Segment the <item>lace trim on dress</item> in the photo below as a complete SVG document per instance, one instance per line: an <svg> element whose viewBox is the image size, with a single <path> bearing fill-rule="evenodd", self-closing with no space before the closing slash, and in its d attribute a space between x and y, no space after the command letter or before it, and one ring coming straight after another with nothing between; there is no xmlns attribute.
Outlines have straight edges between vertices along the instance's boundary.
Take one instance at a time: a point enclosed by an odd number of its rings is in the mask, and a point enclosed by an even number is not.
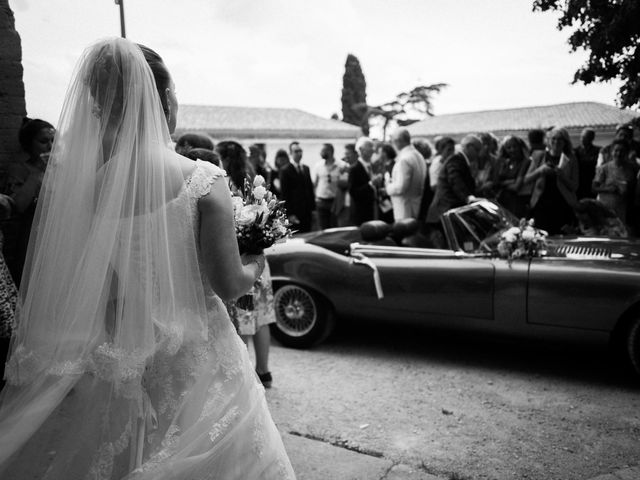
<svg viewBox="0 0 640 480"><path fill-rule="evenodd" d="M197 422L200 422L217 413L223 397L222 382L217 382L211 385L207 391L207 398L200 416Z"/></svg>
<svg viewBox="0 0 640 480"><path fill-rule="evenodd" d="M141 392L140 380L144 371L147 354L140 351L128 352L107 343L103 343L94 350L91 355L86 358L53 363L46 359L42 358L32 351L28 351L22 344L18 346L6 365L5 376L8 383L14 385L24 385L32 382L41 374L53 376L75 376L90 373L105 381L114 383L117 392L128 398L137 398Z"/></svg>
<svg viewBox="0 0 640 480"><path fill-rule="evenodd" d="M186 183L187 190L192 193L192 195L196 200L209 193L213 184L218 178L226 175L225 171L214 165L200 160L196 160L197 165L190 177L187 178Z"/></svg>
<svg viewBox="0 0 640 480"><path fill-rule="evenodd" d="M225 432L236 419L239 415L240 411L238 406L234 406L227 412L225 414L219 422L215 423L209 432L209 437L211 441L215 443L216 439Z"/></svg>
<svg viewBox="0 0 640 480"><path fill-rule="evenodd" d="M102 444L93 456L91 466L85 480L103 480L110 479L112 475L115 457L123 452L129 445L132 433L131 422L128 422L123 432L115 442L106 442Z"/></svg>
<svg viewBox="0 0 640 480"><path fill-rule="evenodd" d="M168 429L162 441L160 450L151 457L138 468L133 471L129 480L135 480L135 478L139 478L141 474L150 472L164 465L162 464L175 453L176 446L180 437L180 428L173 423Z"/></svg>
<svg viewBox="0 0 640 480"><path fill-rule="evenodd" d="M14 385L22 385L30 383L40 374L57 376L80 375L84 373L90 373L105 381L112 382L118 387L125 386L125 393L135 383L141 379L150 353L140 350L128 351L105 342L95 348L93 352L86 358L81 358L53 363L48 359L43 358L33 351L26 349L24 345L18 345L6 364L5 377L8 383ZM157 350L171 356L175 355L185 342L184 326L179 322L164 322L155 321L157 336ZM194 315L194 313L185 308L180 315ZM137 394L135 390L130 394Z"/></svg>

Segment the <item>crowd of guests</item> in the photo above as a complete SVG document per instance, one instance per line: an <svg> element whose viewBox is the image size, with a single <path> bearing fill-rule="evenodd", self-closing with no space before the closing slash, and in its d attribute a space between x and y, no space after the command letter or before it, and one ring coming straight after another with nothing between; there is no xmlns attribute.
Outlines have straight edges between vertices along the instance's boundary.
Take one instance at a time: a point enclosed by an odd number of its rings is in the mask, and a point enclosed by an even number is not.
<svg viewBox="0 0 640 480"><path fill-rule="evenodd" d="M272 190L285 204L291 224L297 232L360 224L375 218L389 223L406 218L414 218L428 229L439 230L440 216L448 210L481 198L494 200L520 218L534 218L537 227L552 233L609 233L603 223L615 229L615 233L639 235L640 231L640 189L638 182L640 163L640 118L618 127L613 142L603 147L595 145L595 131L589 128L583 130L579 145L574 146L566 128L529 130L526 139L512 134L500 139L490 132L467 135L457 143L451 136L436 137L432 143L424 139L412 140L407 129L399 128L387 143L364 137L344 146L344 152L336 152L332 144L323 144L319 159L306 159L300 142L292 141L289 146L276 152L272 163L268 162L263 143L246 147L235 141L214 142L208 135L187 132L176 140L175 151L185 156L213 163L225 169L236 194L240 194L243 179L262 175ZM19 286L35 207L55 132L51 123L37 119L26 119L17 137L28 159L12 164L1 185L0 214L4 219L5 259L13 281Z"/></svg>
<svg viewBox="0 0 640 480"><path fill-rule="evenodd" d="M436 137L434 141L412 140L408 131L401 128L393 132L390 143L362 137L344 146L341 156L329 142L322 146L319 158L303 162L304 151L300 142L293 140L287 148L275 152L273 164L267 163L264 145L254 144L247 148L235 141L214 142L209 136L198 133L187 133L177 139L175 151L194 160L210 162L225 169L232 194L242 196L244 180L262 175L272 191L284 202L293 229L298 232L361 224L376 219L389 223L408 218L416 219L434 246L445 247L440 221L443 212L483 198L494 200L520 218L534 218L536 226L552 234L574 234L623 236L640 235L640 118L617 128L614 141L605 146L595 145L595 131L586 127L581 134L580 144L574 147L567 129L559 127L548 130L537 129L529 131L526 140L513 134L500 139L490 132L467 135L457 143L451 136ZM0 219L3 223L0 239L4 254L0 259L0 337L4 356L7 348L17 288L20 284L32 222L55 133L54 126L43 120L26 118L17 136L27 160L13 163L2 179L0 198ZM266 387L272 380L268 365L269 324L275 322L270 276L268 267L253 289L251 306L233 303L227 307L242 339L253 338L256 354L256 370Z"/></svg>
<svg viewBox="0 0 640 480"><path fill-rule="evenodd" d="M603 147L595 145L595 130L588 128L583 129L579 145L574 146L566 128L558 127L547 130L537 129L529 131L526 139L512 134L500 139L490 132L467 135L458 143L451 137L437 137L433 144L425 140L412 140L406 128L393 132L390 142L379 142L363 136L354 144L346 144L341 161L337 159L332 144L325 144L321 151L322 161L316 161L310 169L301 162L302 150L299 143L293 141L288 152L279 150L275 163L279 179L278 192L285 201L292 220L298 231L305 232L311 229L360 224L375 218L389 223L407 218L415 218L437 246L444 246L440 221L442 214L448 210L483 198L495 201L520 218L533 218L537 227L551 234L574 234L627 236L640 234L640 120L617 127L614 141Z"/></svg>

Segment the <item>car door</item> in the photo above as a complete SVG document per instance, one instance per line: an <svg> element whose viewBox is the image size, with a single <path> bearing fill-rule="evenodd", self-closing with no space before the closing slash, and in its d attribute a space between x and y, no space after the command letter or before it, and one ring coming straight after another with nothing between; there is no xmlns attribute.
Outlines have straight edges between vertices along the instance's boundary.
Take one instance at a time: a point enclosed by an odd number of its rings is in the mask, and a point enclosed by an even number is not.
<svg viewBox="0 0 640 480"><path fill-rule="evenodd" d="M494 266L489 258L444 250L381 246L359 246L352 251L354 256L349 268L350 284L361 291L368 289L370 301L353 307L370 317L387 318L391 315L401 316L405 319L441 321L445 323L455 320L467 321L475 319L494 319ZM376 299L374 274L376 270L379 277L383 298Z"/></svg>
<svg viewBox="0 0 640 480"><path fill-rule="evenodd" d="M610 330L624 310L636 299L638 290L636 280L622 269L618 271L616 263L593 260L580 260L560 258L536 258L531 261L528 291L528 323L534 324L595 330Z"/></svg>

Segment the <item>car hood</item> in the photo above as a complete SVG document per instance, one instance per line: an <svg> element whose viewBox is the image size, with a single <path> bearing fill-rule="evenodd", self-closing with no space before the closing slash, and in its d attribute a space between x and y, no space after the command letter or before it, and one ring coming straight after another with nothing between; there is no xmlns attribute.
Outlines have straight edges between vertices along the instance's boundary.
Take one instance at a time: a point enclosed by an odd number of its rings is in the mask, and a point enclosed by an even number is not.
<svg viewBox="0 0 640 480"><path fill-rule="evenodd" d="M555 255L570 258L583 259L622 260L631 260L640 261L640 240L633 239L598 237L550 237L548 240L548 256L553 256Z"/></svg>

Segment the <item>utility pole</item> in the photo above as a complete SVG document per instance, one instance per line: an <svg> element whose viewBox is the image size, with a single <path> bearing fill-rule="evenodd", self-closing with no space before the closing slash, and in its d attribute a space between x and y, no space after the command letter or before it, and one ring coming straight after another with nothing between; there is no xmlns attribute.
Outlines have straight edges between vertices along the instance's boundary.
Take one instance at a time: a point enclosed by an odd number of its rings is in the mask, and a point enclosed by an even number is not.
<svg viewBox="0 0 640 480"><path fill-rule="evenodd" d="M116 5L119 5L120 13L121 35L122 38L126 38L125 24L124 9L124 0L114 0Z"/></svg>

